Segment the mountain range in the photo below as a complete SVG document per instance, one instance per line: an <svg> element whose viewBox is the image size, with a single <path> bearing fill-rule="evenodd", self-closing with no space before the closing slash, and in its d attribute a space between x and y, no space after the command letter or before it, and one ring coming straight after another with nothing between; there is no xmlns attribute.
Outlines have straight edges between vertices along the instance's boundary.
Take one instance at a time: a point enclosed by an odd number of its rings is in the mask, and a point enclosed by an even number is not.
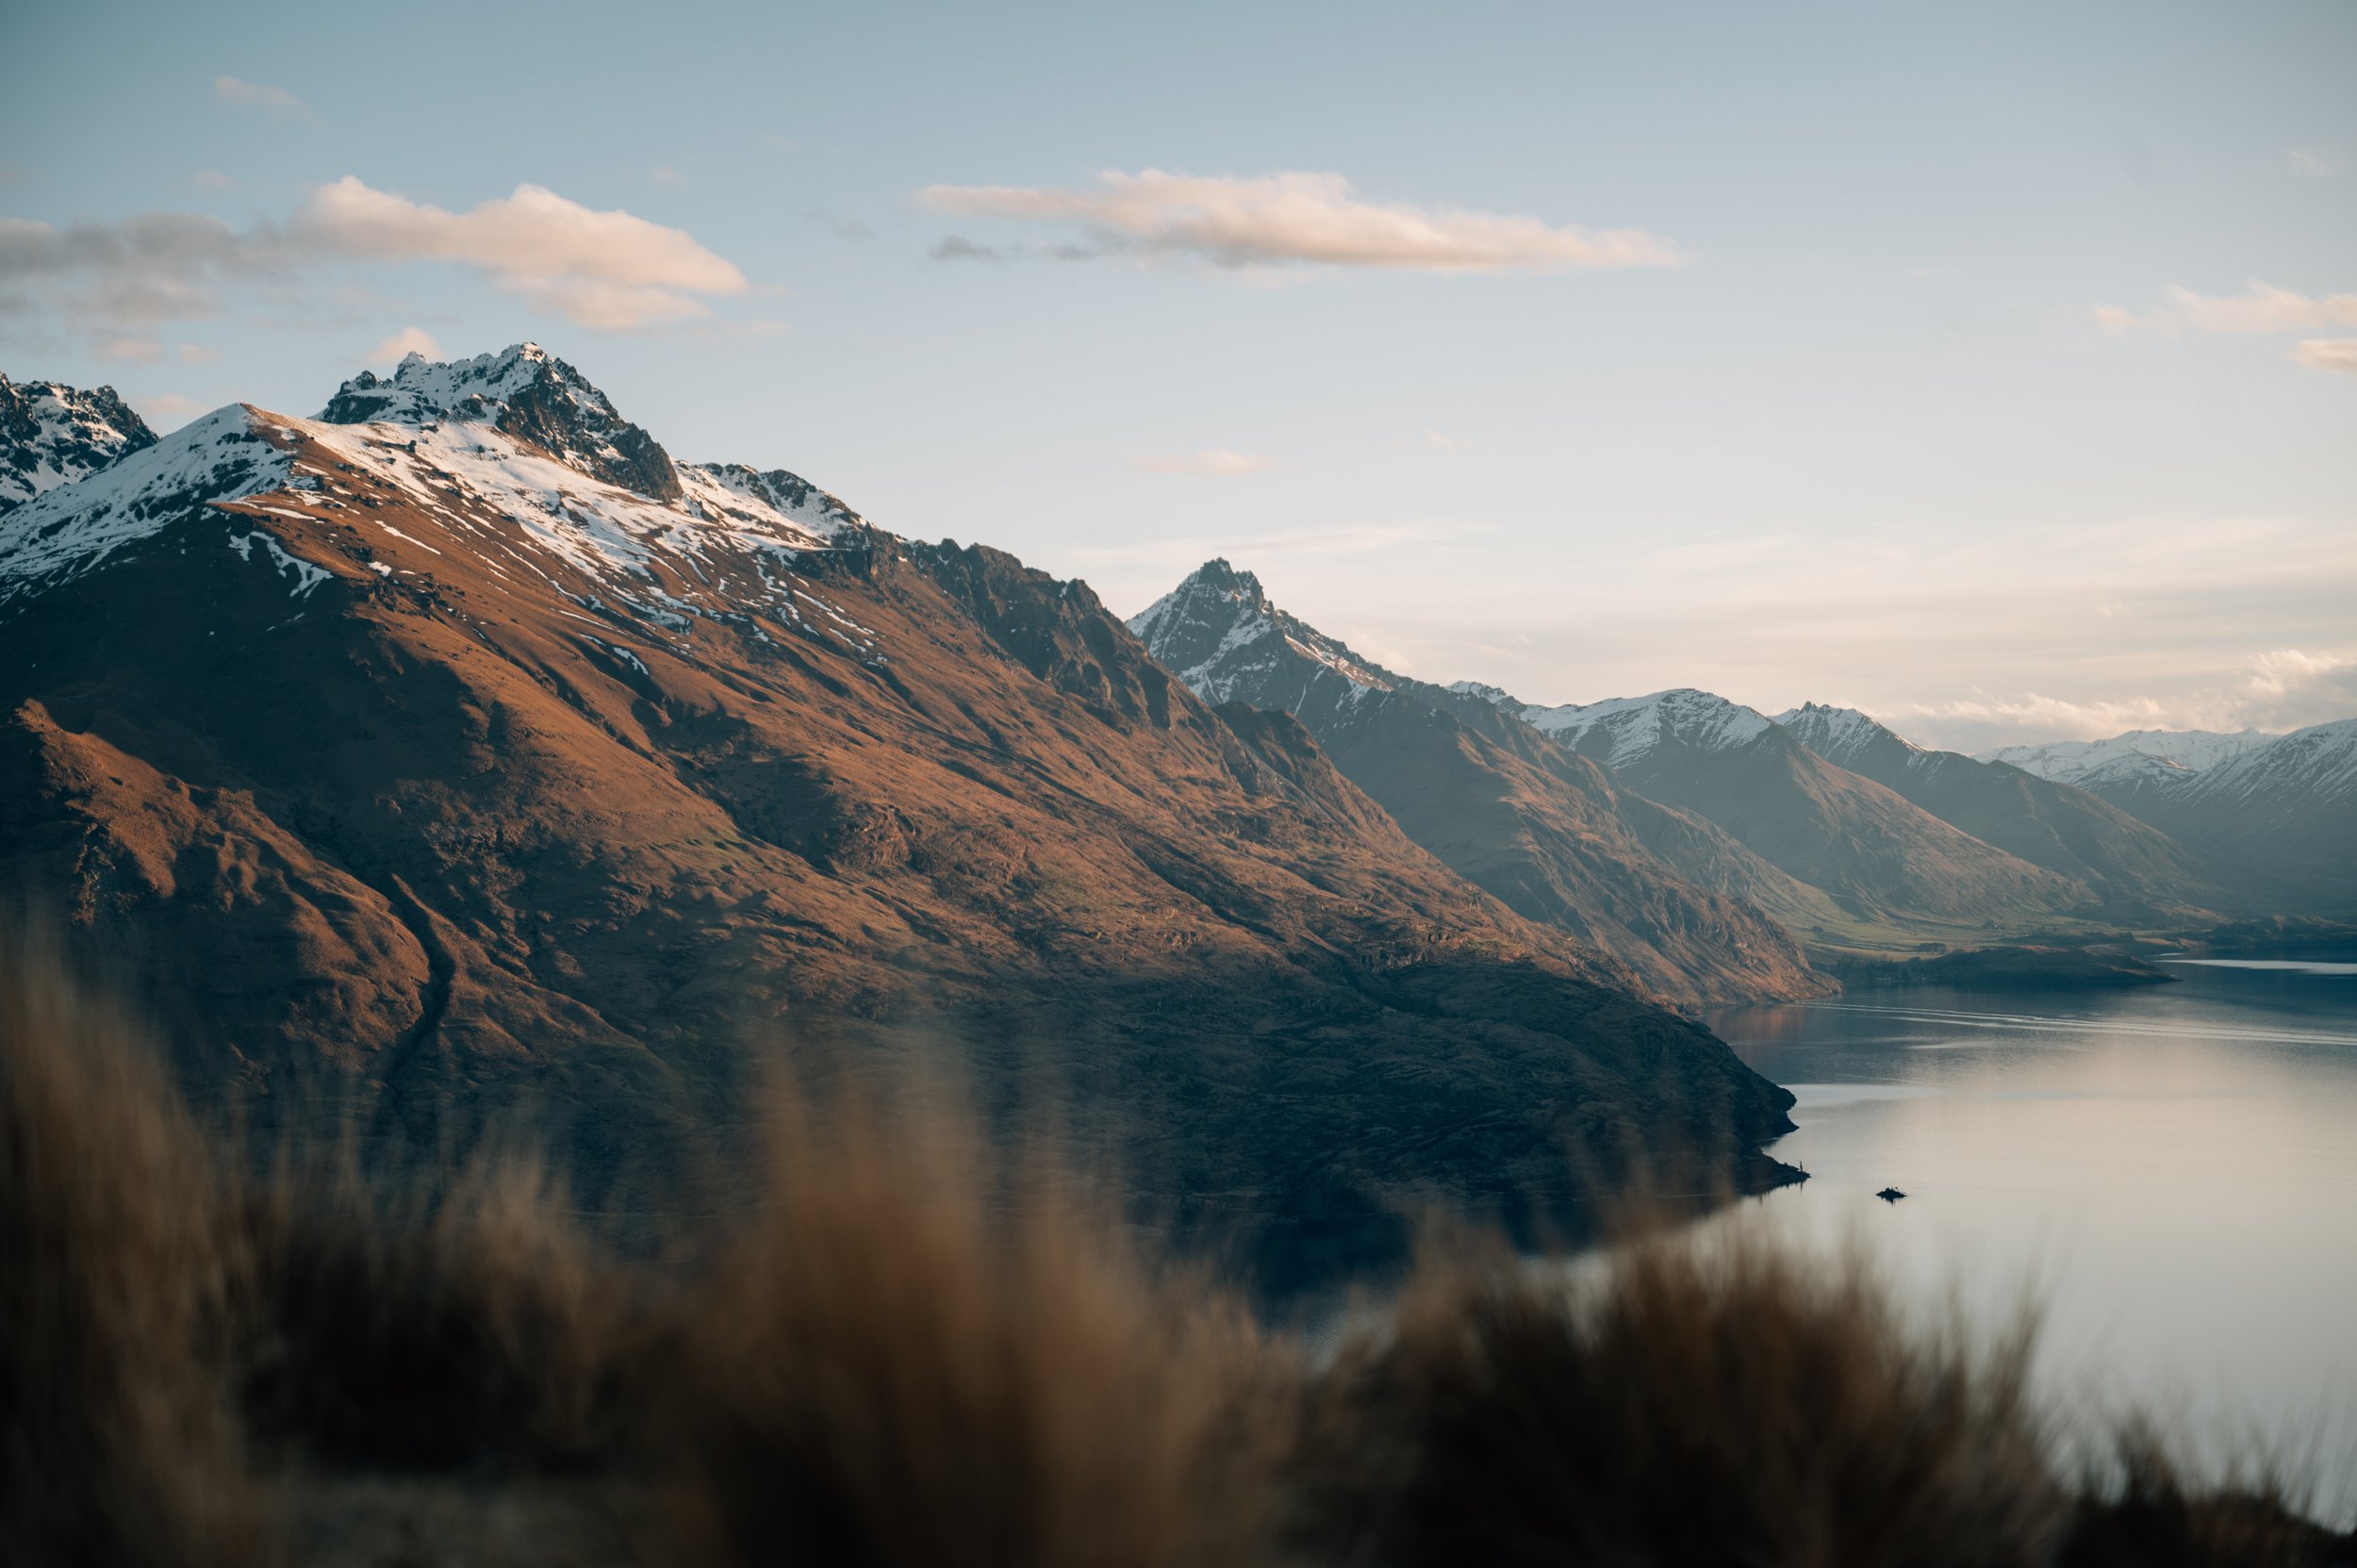
<svg viewBox="0 0 2357 1568"><path fill-rule="evenodd" d="M0 879L137 982L198 1099L264 1132L330 1121L384 1160L440 1161L471 1129L526 1121L598 1211L619 1214L731 1188L727 1152L766 1072L954 1071L999 1115L1097 1147L1140 1218L1246 1246L1274 1284L1307 1283L1398 1246L1408 1200L1560 1217L1648 1156L1656 1180L1755 1188L1789 1176L1758 1151L1791 1103L1692 1019L1712 1005L1824 997L1847 957L2357 907L2357 720L2280 735L2134 735L1974 757L1917 747L1860 711L1812 703L1772 717L1694 688L1547 708L1475 681L1442 686L1401 676L1277 606L1254 574L1215 559L1125 624L1090 591L985 547L902 538L787 470L680 460L571 365L525 343L490 355L354 375L310 418L232 404L159 438L109 390L0 383Z"/></svg>
<svg viewBox="0 0 2357 1568"><path fill-rule="evenodd" d="M1772 997L1791 977L1760 969L1753 928L1686 926L1683 948L1661 942L1661 920L1606 921L1597 908L1640 875L1652 898L1721 896L1737 916L1778 923L1805 949L1827 956L2121 927L2184 929L2233 914L2357 907L2348 730L2332 724L2290 737L2135 734L2115 742L2066 743L1978 758L1918 746L1856 709L1811 703L1771 717L1691 687L1554 708L1525 703L1499 686L1468 680L1442 688L1396 675L1275 605L1254 575L1215 559L1129 623L1163 663L1198 693L1295 713L1343 769L1428 850L1521 911L1611 949L1669 995L1707 1000ZM1637 856L1561 802L1574 793L1584 803L1610 799L1615 820L1651 857ZM2170 751L2217 765L2202 786L2177 787L2196 770ZM1536 786L1499 758L1537 761L1548 783ZM1545 832L1548 814L1580 823L1578 832Z"/></svg>
<svg viewBox="0 0 2357 1568"><path fill-rule="evenodd" d="M570 365L533 347L352 378L309 419L234 404L23 502L0 525L0 877L135 979L198 1098L269 1133L331 1115L379 1160L441 1160L468 1128L520 1116L558 1151L586 1205L618 1215L730 1184L724 1153L764 1073L783 1064L823 1080L881 1062L949 1064L995 1108L1106 1144L1142 1218L1241 1241L1280 1285L1397 1246L1405 1198L1558 1213L1640 1149L1670 1180L1757 1187L1786 1175L1756 1146L1784 1128L1789 1098L1670 1005L1710 951L1740 956L1762 995L1821 989L1780 927L1638 865L1614 918L1661 928L1632 960L1492 895L1417 842L1285 712L1195 696L1079 582L1059 582L989 548L902 539L787 470L677 461ZM1707 824L1624 797L1598 771L1538 750L1613 831L1768 876Z"/></svg>

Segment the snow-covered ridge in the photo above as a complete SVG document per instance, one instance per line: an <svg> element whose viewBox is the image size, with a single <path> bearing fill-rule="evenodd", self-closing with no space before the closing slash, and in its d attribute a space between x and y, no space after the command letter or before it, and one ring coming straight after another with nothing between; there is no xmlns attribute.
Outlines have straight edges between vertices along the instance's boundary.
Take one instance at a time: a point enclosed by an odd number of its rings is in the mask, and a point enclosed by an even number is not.
<svg viewBox="0 0 2357 1568"><path fill-rule="evenodd" d="M1635 698L1609 699L1588 704L1535 705L1523 711L1525 721L1567 745L1593 752L1596 748L1580 744L1592 732L1601 732L1607 749L1606 761L1615 767L1626 767L1649 755L1667 740L1701 751L1731 750L1755 740L1773 727L1768 718L1750 708L1696 688L1675 688Z"/></svg>
<svg viewBox="0 0 2357 1568"><path fill-rule="evenodd" d="M124 404L110 386L86 390L46 381L15 383L0 374L0 515L47 491L81 479L127 454L154 445L157 436L140 416Z"/></svg>
<svg viewBox="0 0 2357 1568"><path fill-rule="evenodd" d="M241 499L281 489L288 479L292 454L259 435L257 424L282 422L242 404L232 404L197 420L160 442L131 453L77 483L54 487L0 517L0 606L98 569L126 547L145 539L209 502Z"/></svg>
<svg viewBox="0 0 2357 1568"><path fill-rule="evenodd" d="M1916 754L1925 750L1856 708L1807 702L1775 716L1773 723L1790 732L1812 752L1838 765L1844 765L1886 737Z"/></svg>
<svg viewBox="0 0 2357 1568"><path fill-rule="evenodd" d="M339 464L389 487L460 535L520 527L524 539L584 573L640 593L657 550L683 563L709 557L717 550L791 553L828 548L838 530L860 520L841 503L789 474L692 467L679 470L681 495L668 503L585 473L489 424L446 418L428 424L352 424L278 416L235 404L78 483L53 489L0 519L0 605L103 567L125 549L217 502L249 502L247 512L309 518L323 504L362 532L408 537L370 509L338 502L328 489L354 495L336 470ZM315 473L294 474L296 448Z"/></svg>
<svg viewBox="0 0 2357 1568"><path fill-rule="evenodd" d="M560 371L574 384L566 388L567 396L585 405L590 398L604 404L603 396L536 343L523 342L498 353L447 362L433 362L414 351L404 358L388 380L365 370L341 385L319 418L335 423L421 423L446 416L488 421L497 408L549 371Z"/></svg>
<svg viewBox="0 0 2357 1568"><path fill-rule="evenodd" d="M450 512L454 501L467 510L486 510L519 524L536 542L584 572L596 576L644 571L654 546L685 557L701 554L713 545L793 551L826 548L836 523L796 518L700 467L681 470L682 496L668 503L585 474L488 424L446 419L430 426L287 421L283 424L363 471L384 478L421 505Z"/></svg>
<svg viewBox="0 0 2357 1568"><path fill-rule="evenodd" d="M2038 776L2062 783L2078 784L2094 771L2131 754L2153 758L2198 774L2280 739L2277 734L2253 729L2231 733L2139 730L2095 741L2061 741L2001 748L1977 753L1976 760L2005 763Z"/></svg>
<svg viewBox="0 0 2357 1568"><path fill-rule="evenodd" d="M2206 804L2267 797L2327 801L2349 800L2357 808L2357 718L2306 727L2241 752L2200 772L2181 786L2185 793Z"/></svg>
<svg viewBox="0 0 2357 1568"><path fill-rule="evenodd" d="M819 538L830 538L842 527L864 525L865 520L847 503L795 474L783 470L757 470L742 464L701 464L682 466L683 475L694 473L777 516L784 517Z"/></svg>
<svg viewBox="0 0 2357 1568"><path fill-rule="evenodd" d="M529 341L468 360L431 363L416 353L404 358L389 381L366 371L345 382L319 417L327 423L392 423L427 428L441 421L490 426L519 441L528 442L574 469L661 503L682 500L684 484L668 453L644 429L626 421L604 394L573 367Z"/></svg>

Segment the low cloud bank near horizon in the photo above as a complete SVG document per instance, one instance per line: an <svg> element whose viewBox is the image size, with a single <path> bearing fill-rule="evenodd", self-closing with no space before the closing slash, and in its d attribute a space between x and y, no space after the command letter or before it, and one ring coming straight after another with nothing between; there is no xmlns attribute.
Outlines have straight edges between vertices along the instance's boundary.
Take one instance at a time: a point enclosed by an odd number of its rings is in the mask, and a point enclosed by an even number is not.
<svg viewBox="0 0 2357 1568"><path fill-rule="evenodd" d="M2237 732L2248 728L2282 734L2319 723L2357 718L2357 650L2316 651L2283 648L2257 653L2239 670L2222 673L2214 683L2166 697L2075 701L2029 691L2010 694L1976 693L1966 699L1893 707L1876 717L1913 739L1934 738L1943 748L1970 751L2027 741L2105 738L2133 730Z"/></svg>
<svg viewBox="0 0 2357 1568"><path fill-rule="evenodd" d="M370 187L353 175L313 190L285 223L262 220L241 229L208 215L157 211L118 220L76 220L63 225L0 216L0 296L37 297L108 338L148 333L164 322L223 314L235 289L298 290L322 268L335 264L441 263L470 270L543 310L592 330L622 333L708 318L711 299L746 294L750 287L741 271L683 232L620 210L596 211L534 184L457 213Z"/></svg>
<svg viewBox="0 0 2357 1568"><path fill-rule="evenodd" d="M952 215L1047 225L1081 236L1086 244L1054 246L1047 253L1066 258L1118 255L1187 258L1225 269L1245 270L1301 265L1434 272L1503 272L1673 266L1688 259L1677 244L1640 229L1589 230L1576 225L1551 225L1536 217L1366 201L1340 173L1294 172L1250 177L1201 177L1147 169L1134 174L1107 170L1090 189L936 185L916 193L920 206ZM997 259L1018 253L952 235L933 249L937 259Z"/></svg>

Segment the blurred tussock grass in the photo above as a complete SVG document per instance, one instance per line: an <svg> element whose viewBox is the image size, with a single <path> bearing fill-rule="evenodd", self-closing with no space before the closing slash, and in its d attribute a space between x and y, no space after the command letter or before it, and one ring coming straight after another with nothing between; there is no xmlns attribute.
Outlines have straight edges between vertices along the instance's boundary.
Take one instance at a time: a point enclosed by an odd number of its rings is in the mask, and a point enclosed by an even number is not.
<svg viewBox="0 0 2357 1568"><path fill-rule="evenodd" d="M590 1238L534 1163L478 1163L430 1200L381 1192L334 1153L266 1173L198 1131L166 1088L143 1033L36 943L0 949L0 1562L42 1563L1150 1565L1558 1563L1782 1565L2288 1564L2357 1561L2357 1543L2308 1523L2278 1487L2192 1481L2151 1432L2131 1427L2099 1463L2067 1460L2027 1391L2031 1328L1992 1338L1907 1324L1862 1265L1832 1270L1760 1245L1681 1246L1674 1228L1637 1226L1602 1269L1539 1268L1495 1236L1436 1218L1407 1278L1319 1338L1265 1327L1217 1271L1160 1258L1048 1161L1008 1162L935 1097L772 1094L756 1204L655 1259L622 1258Z"/></svg>

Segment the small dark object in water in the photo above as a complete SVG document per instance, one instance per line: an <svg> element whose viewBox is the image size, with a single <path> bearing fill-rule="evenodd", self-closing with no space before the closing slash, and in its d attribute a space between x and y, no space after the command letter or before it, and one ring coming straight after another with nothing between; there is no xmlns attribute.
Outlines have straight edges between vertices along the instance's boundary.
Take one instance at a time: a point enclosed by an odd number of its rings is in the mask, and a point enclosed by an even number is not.
<svg viewBox="0 0 2357 1568"><path fill-rule="evenodd" d="M1893 1187L1887 1187L1874 1195L1887 1203L1894 1204L1907 1196Z"/></svg>

